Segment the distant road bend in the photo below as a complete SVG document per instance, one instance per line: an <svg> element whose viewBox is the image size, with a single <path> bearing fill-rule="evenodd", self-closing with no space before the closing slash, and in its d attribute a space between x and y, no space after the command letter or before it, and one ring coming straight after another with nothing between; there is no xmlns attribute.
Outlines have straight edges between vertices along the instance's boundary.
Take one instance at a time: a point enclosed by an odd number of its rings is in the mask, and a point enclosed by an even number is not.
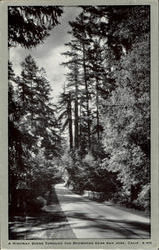
<svg viewBox="0 0 159 250"><path fill-rule="evenodd" d="M146 239L150 238L150 220L146 216L133 213L127 209L117 208L119 207L113 207L113 205L108 205L104 203L100 203L93 201L91 201L78 195L73 193L64 186L64 184L56 184L55 187L56 194L58 198L61 207L74 234L76 238L95 238L120 239L118 238L127 239Z"/></svg>

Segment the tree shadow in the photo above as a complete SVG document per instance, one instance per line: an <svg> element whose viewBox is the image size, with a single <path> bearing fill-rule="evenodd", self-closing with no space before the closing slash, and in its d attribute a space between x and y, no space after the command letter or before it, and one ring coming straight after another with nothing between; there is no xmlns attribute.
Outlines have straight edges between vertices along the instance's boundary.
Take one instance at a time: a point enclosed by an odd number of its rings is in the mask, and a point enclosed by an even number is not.
<svg viewBox="0 0 159 250"><path fill-rule="evenodd" d="M75 239L75 236L72 231L69 225L66 217L60 207L57 196L54 189L52 189L49 193L49 195L47 199L47 204L41 209L33 208L32 206L32 209L28 209L25 211L18 210L10 212L9 223L9 239L11 240L34 239L40 238L41 239L46 239L54 236L56 238L62 234L63 233L61 232L66 230L70 232L70 236Z"/></svg>
<svg viewBox="0 0 159 250"><path fill-rule="evenodd" d="M109 239L116 238L114 235L118 235L117 238L130 239L135 239L139 238L144 239L149 239L150 237L150 224L146 222L141 222L129 220L129 221L113 219L105 219L105 217L101 215L96 215L95 219L89 214L91 213L81 212L73 212L69 213L68 211L67 217L72 219L73 217L72 224L70 224L70 226L77 230L85 230L87 233L87 229L94 228L96 232L103 233L103 235L109 232L109 236L111 233L112 237ZM80 224L75 222L78 220L79 222L79 220L83 222L82 225L78 225ZM107 238L106 236L103 238ZM91 223L86 223L89 222Z"/></svg>

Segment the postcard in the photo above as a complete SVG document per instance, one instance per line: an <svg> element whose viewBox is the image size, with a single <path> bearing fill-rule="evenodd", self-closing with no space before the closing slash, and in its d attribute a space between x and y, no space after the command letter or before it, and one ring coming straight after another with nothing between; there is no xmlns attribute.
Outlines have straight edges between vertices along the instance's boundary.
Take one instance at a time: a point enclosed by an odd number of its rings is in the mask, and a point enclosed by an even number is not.
<svg viewBox="0 0 159 250"><path fill-rule="evenodd" d="M157 249L158 245L158 133L158 1L154 0L125 1L121 0L60 1L17 1L7 1L0 2L1 20L1 49L0 53L1 65L1 95L0 106L1 128L1 152L2 178L1 183L2 197L1 201L2 207L1 221L2 227L2 235L1 239L2 249L130 249Z"/></svg>

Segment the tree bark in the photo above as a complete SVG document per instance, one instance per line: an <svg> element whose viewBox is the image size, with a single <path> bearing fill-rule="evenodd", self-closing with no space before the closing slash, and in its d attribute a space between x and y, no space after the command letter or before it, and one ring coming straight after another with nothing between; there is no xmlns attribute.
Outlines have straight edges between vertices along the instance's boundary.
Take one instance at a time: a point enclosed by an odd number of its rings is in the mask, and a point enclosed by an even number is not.
<svg viewBox="0 0 159 250"><path fill-rule="evenodd" d="M80 111L79 118L79 143L81 149L81 143L82 129L82 118L81 120L82 112L82 97L80 100L80 108L79 113Z"/></svg>
<svg viewBox="0 0 159 250"><path fill-rule="evenodd" d="M97 138L99 144L100 135L99 128L99 101L98 86L98 79L96 76L96 108L97 122Z"/></svg>
<svg viewBox="0 0 159 250"><path fill-rule="evenodd" d="M78 116L78 89L77 76L77 72L76 72L77 70L75 65L75 118L74 127L75 125L74 133L75 133L74 137L74 141L75 149L78 149L79 145L79 141L78 126L79 119Z"/></svg>
<svg viewBox="0 0 159 250"><path fill-rule="evenodd" d="M69 136L70 150L73 149L73 138L72 123L72 112L71 97L71 93L69 93L68 104L68 114L69 128Z"/></svg>
<svg viewBox="0 0 159 250"><path fill-rule="evenodd" d="M85 87L86 95L86 103L87 117L87 121L88 137L88 146L89 150L91 148L91 144L90 131L90 118L89 103L89 95L88 88L87 75L86 66L85 51L85 47L84 43L82 43L83 53L83 62L84 78Z"/></svg>

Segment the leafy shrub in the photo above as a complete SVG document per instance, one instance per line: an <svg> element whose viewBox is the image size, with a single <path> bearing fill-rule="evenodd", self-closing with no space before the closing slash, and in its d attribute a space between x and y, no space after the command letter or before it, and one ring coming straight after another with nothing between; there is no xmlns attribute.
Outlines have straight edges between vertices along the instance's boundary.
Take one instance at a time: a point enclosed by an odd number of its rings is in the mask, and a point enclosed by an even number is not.
<svg viewBox="0 0 159 250"><path fill-rule="evenodd" d="M143 187L141 191L138 196L137 200L134 201L134 205L135 204L141 208L144 208L144 210L150 210L150 184L148 184L144 186Z"/></svg>

